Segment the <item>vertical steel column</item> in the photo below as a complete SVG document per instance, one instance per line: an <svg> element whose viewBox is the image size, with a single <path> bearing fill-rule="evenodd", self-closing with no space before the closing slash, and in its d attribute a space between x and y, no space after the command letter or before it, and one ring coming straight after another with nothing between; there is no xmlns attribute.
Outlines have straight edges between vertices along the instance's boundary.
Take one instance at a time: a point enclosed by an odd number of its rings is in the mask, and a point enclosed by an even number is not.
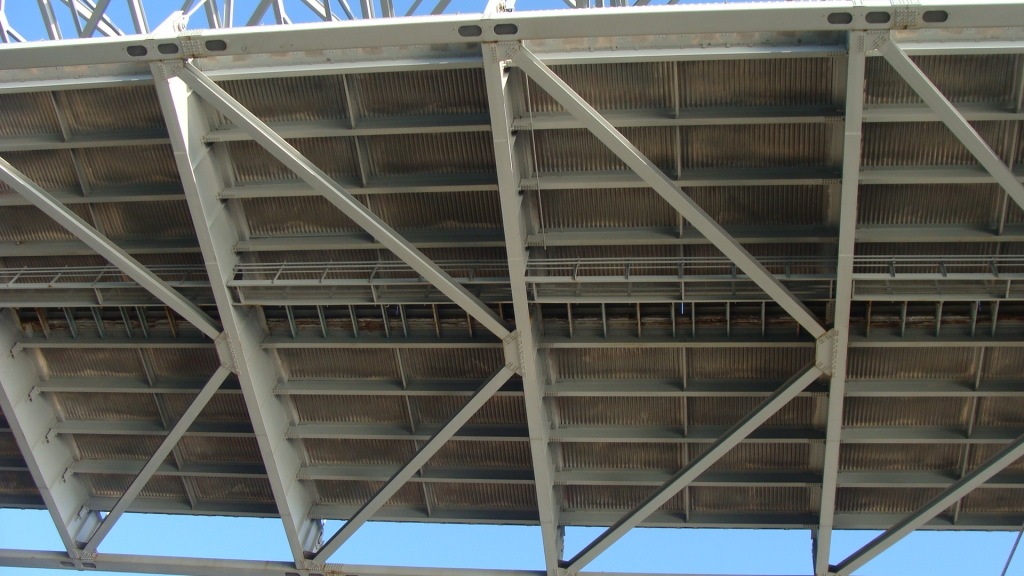
<svg viewBox="0 0 1024 576"><path fill-rule="evenodd" d="M180 79L167 77L164 67L181 63L153 63L152 68L158 96L167 126L177 165L202 251L214 296L227 334L243 394L276 502L296 565L301 568L307 564L306 554L319 547L323 524L308 517L314 499L312 492L296 478L302 459L295 442L284 437L290 423L287 400L272 393L277 381L277 366L271 354L259 346L266 334L255 307L235 305L226 283L239 259L232 248L239 239L239 233L230 207L218 197L225 184L213 152L202 140L210 129L202 101Z"/></svg>
<svg viewBox="0 0 1024 576"><path fill-rule="evenodd" d="M514 137L510 133L512 111L507 92L508 76L504 61L510 59L502 44L485 44L483 48L485 78L489 103L496 164L516 327L519 336L520 370L522 375L533 467L545 557L545 565L549 576L555 576L558 572L562 549L562 533L559 523L560 504L555 496L553 480L553 460L548 441L550 426L544 402L543 387L546 383L541 354L537 347L539 323L533 323L525 278L528 253L525 247L526 230L523 215L523 197L520 193L518 168L513 148Z"/></svg>
<svg viewBox="0 0 1024 576"><path fill-rule="evenodd" d="M866 36L863 32L851 32L849 38L849 54L847 70L846 112L843 147L843 172L841 188L838 257L831 381L829 391L822 489L818 528L813 560L815 576L822 576L827 573L835 506L846 377L852 290L853 261L855 244L861 149Z"/></svg>

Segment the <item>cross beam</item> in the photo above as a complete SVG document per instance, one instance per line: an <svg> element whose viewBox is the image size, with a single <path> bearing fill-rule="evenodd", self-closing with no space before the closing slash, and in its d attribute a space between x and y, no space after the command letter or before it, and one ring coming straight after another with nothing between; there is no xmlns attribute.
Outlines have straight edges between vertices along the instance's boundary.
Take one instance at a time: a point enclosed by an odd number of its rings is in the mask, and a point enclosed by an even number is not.
<svg viewBox="0 0 1024 576"><path fill-rule="evenodd" d="M570 573L577 573L630 530L638 525L709 468L824 373L814 365L809 365L733 426L706 450L682 469L637 507L610 527L569 561L563 563L562 567Z"/></svg>
<svg viewBox="0 0 1024 576"><path fill-rule="evenodd" d="M174 425L155 452L104 519L83 548L86 553L92 554L120 517L124 514L183 436L211 399L232 371L227 367L221 366L215 372L180 418Z"/></svg>
<svg viewBox="0 0 1024 576"><path fill-rule="evenodd" d="M325 564L333 553L342 545L418 472L440 449L501 387L515 372L508 367L502 367L487 381L481 385L464 406L400 469L378 490L376 494L359 509L316 553L313 559L315 563Z"/></svg>
<svg viewBox="0 0 1024 576"><path fill-rule="evenodd" d="M1024 207L1024 186L1013 173L956 108L938 89L935 85L898 45L890 34L877 50L975 157L1019 206Z"/></svg>
<svg viewBox="0 0 1024 576"><path fill-rule="evenodd" d="M22 196L95 251L104 257L161 301L183 317L212 339L216 339L221 333L220 325L191 301L184 297L122 249L18 170L4 159L0 157L0 178Z"/></svg>
<svg viewBox="0 0 1024 576"><path fill-rule="evenodd" d="M815 338L821 338L827 332L812 312L694 201L638 149L535 55L524 46L507 43L512 61L565 108L656 192L681 214L704 236L786 311Z"/></svg>
<svg viewBox="0 0 1024 576"><path fill-rule="evenodd" d="M249 135L258 143L382 244L499 338L505 339L511 332L503 320L492 310L428 258L314 164L188 61L178 76L203 98Z"/></svg>
<svg viewBox="0 0 1024 576"><path fill-rule="evenodd" d="M859 185L865 65L864 32L852 32L849 37L849 54L847 67L846 112L843 148L843 174L840 199L839 232L832 369L829 391L819 525L813 549L815 575L822 576L827 572L835 507L843 417L853 281L853 270L857 220L857 202Z"/></svg>
<svg viewBox="0 0 1024 576"><path fill-rule="evenodd" d="M909 515L897 524L858 550L834 567L830 567L830 573L839 576L847 576L889 548L901 539L922 526L977 487L981 485L1024 455L1024 436L1021 436L1005 449L938 495L917 511Z"/></svg>

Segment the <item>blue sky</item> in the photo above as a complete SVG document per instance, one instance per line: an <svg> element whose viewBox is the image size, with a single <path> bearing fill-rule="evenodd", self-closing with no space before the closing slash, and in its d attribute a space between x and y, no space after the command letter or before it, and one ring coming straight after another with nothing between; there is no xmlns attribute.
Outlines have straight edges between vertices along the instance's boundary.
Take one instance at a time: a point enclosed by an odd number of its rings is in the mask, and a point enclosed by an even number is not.
<svg viewBox="0 0 1024 576"><path fill-rule="evenodd" d="M636 529L589 566L588 570L725 574L810 574L810 536L807 530L702 530ZM331 560L365 564L479 568L536 569L543 567L539 527L368 523ZM290 559L280 520L126 514L99 548L101 552L266 560ZM1014 540L1015 533L952 533L922 532L911 535L862 569L860 575L932 576L999 575ZM48 514L44 511L0 510L0 548L60 550L62 546ZM13 27L30 40L45 36L35 1L8 0L8 16ZM837 532L831 561L837 561L871 539L876 532ZM144 0L151 26L155 26L173 10L181 7L182 0L166 1ZM576 528L566 531L566 556L571 556L601 531L597 529ZM125 0L113 0L108 14L126 30L130 29ZM517 0L518 10L563 7L561 0ZM296 0L286 0L287 12L295 22L312 20L310 13ZM479 11L484 0L452 0L448 13ZM60 0L54 0L63 31L73 33L75 27ZM238 21L245 19L258 0L237 0ZM58 572L0 568L0 575L41 575ZM1024 560L1019 559L1010 569L1007 576L1024 576ZM396 12L404 13L413 0L395 0ZM206 27L202 9L194 16L193 27ZM431 0L425 0L418 13L429 12ZM331 522L327 529L336 529L341 523Z"/></svg>
<svg viewBox="0 0 1024 576"><path fill-rule="evenodd" d="M636 529L589 566L588 570L721 574L809 574L811 570L809 530ZM541 569L542 555L539 527L368 523L332 557L333 562L464 568ZM100 552L265 560L289 560L289 554L280 520L126 514L101 545ZM930 576L999 575L1014 540L1015 533L963 532L919 532L908 537L862 569L858 574L884 576ZM46 511L0 510L0 548L61 550L61 543ZM871 539L877 532L837 531L832 560L837 561ZM569 528L566 537L566 555L576 552L599 533L599 529ZM3 576L41 576L62 571L0 568ZM1024 560L1018 559L1010 568L1007 576L1024 576ZM337 528L341 523L332 522L327 529Z"/></svg>

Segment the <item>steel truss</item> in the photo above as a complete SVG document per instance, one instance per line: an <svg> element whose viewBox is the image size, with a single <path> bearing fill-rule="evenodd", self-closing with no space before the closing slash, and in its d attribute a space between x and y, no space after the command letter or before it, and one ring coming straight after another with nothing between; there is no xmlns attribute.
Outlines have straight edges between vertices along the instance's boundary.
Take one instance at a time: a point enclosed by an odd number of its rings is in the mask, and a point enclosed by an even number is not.
<svg viewBox="0 0 1024 576"><path fill-rule="evenodd" d="M90 383L40 382L25 352L37 344L21 336L11 311L0 317L0 343L13 353L0 362L0 404L68 553L0 551L0 565L222 575L235 572L311 575L330 572L432 576L430 569L328 565L329 557L447 442L463 435L513 437L529 442L534 469L528 479L537 489L538 512L509 520L541 524L547 575L575 574L628 531L646 521L657 526L659 507L690 484L712 481L711 465L739 443L764 438L757 428L788 402L830 375L825 442L821 508L815 542L815 574L846 576L983 483L1019 480L999 473L1024 453L1024 437L1007 430L987 430L988 441L1012 445L960 479L918 479L922 484L946 488L930 502L836 566L828 565L831 531L836 526L835 491L840 483L902 481L898 479L842 477L838 467L839 442L895 441L890 431L842 428L842 398L871 390L871 383L846 384L847 348L859 344L850 334L850 305L859 298L856 282L908 280L1004 282L1007 296L1021 271L1019 258L856 259L854 253L858 185L867 180L858 163L862 122L872 120L862 102L865 57L884 56L929 106L914 117L944 122L980 162L988 174L962 173L962 178L999 183L1011 199L1024 206L1024 190L1019 177L997 157L967 120L993 111L957 110L907 56L934 53L1024 53L1022 41L984 38L970 44L949 42L941 31L907 43L887 26L864 30L864 15L891 5L781 8L658 8L642 14L622 11L574 16L524 14L509 17L510 3L488 2L484 16L441 18L392 25L409 46L456 41L480 42L484 54L456 64L484 67L490 108L489 120L469 119L457 129L491 130L502 209L507 262L480 264L504 270L498 278L454 277L373 213L284 139L295 135L265 124L213 80L284 72L288 69L203 70L203 57L268 52L285 37L294 51L376 46L385 28L375 23L344 27L352 34L337 35L338 24L254 32L232 30L200 45L182 32L188 16L203 7L212 30L233 26L233 0L191 2L147 37L91 42L74 55L57 45L0 50L0 68L79 65L148 67L127 81L155 83L205 265L204 279L190 270L150 270L5 161L0 159L0 179L116 267L84 270L13 270L0 272L4 290L141 288L188 320L207 337L195 346L215 346L223 364L207 382L188 384L200 393L181 419L168 428L124 423L55 423L51 409L33 395L55 387L88 387ZM624 53L534 53L529 41L560 37L568 21L592 36L819 29L837 9L849 17L848 57L838 263L834 270L796 280L829 281L825 297L803 298L793 289L787 263L757 261L738 238L713 220L680 187L702 175L665 175L617 129L638 120L602 116L549 68L549 63L755 57L836 52L835 46L771 49L680 47ZM540 302L567 301L563 295L538 296L538 285L635 282L681 284L685 265L725 267L724 273L696 277L696 281L748 282L757 298L776 302L812 339L816 360L785 383L762 386L763 402L731 428L694 430L682 441L711 445L704 453L671 476L652 474L642 481L659 489L623 518L599 517L610 528L571 559L562 559L561 527L592 522L560 513L555 496L559 474L553 470L549 445L559 441L616 441L600 430L550 430L544 396L559 392L546 382L543 349L559 343L541 335ZM331 269L292 267L258 269L241 263L234 247L245 241L233 220L232 199L271 192L227 188L212 142L252 139L297 174L308 187L297 193L322 195L419 276L409 282L430 286L489 330L489 344L503 349L506 364L481 386L431 384L471 398L444 426L412 432L369 426L294 425L287 414L291 394L303 393L301 381L277 384L273 345L251 301L236 296L253 287L326 285ZM293 558L292 563L259 563L96 554L100 541L138 495L182 437L232 370L236 373L253 425L225 432L257 437L265 469L235 472L267 475L273 489L276 512L283 519ZM727 257L713 262L532 261L520 192L541 185L522 176L514 152L515 131L542 126L581 126L596 136L634 172L613 186L650 186ZM59 438L77 426L92 433L148 433L165 437L149 461L95 464L135 474L132 484L102 518L75 476L68 447ZM396 470L322 470L304 463L300 448L304 438L390 435L427 441L411 460ZM326 544L308 481L321 476L386 479L375 495L357 510L340 511L349 520ZM517 68L559 102L570 115L523 123L512 116L507 87ZM488 398L501 392L524 396L529 421L526 430L481 430L463 426ZM79 37L124 35L105 14L109 1L62 0L74 12ZM963 14L958 27L1001 27L1020 19L1012 2L971 9L950 2L934 8ZM507 283L516 321L514 330L467 284ZM247 22L255 26L270 12L278 25L291 23L280 0L262 0ZM210 288L220 323L175 289ZM835 300L835 321L831 331L803 301ZM232 120L234 133L214 135L204 111L207 104ZM340 20L328 1L307 0L304 4L326 23ZM62 38L50 0L38 2L51 39ZM407 63L359 63L366 69L453 65L419 58ZM136 34L150 33L140 0L128 1ZM951 441L947 430L915 431L917 441ZM104 85L126 81L115 74L88 78L75 86ZM22 42L6 20L0 3L0 39ZM375 18L377 6L366 0L359 6L362 18ZM516 371L524 378L521 389L501 390ZM778 181L823 180L822 174L787 175ZM335 64L318 62L304 74L340 70ZM445 571L468 575L535 574L531 572ZM335 283L374 287L372 271L368 278ZM656 430L635 430L636 437L668 437ZM383 17L395 16L390 0L379 5ZM607 483L623 480L596 475L583 482ZM782 431L800 442L809 439L805 431ZM779 482L779 478L749 477L730 481ZM351 6L340 0L345 17L355 19ZM16 73L0 87L15 91ZM52 81L43 79L33 86L53 90ZM989 389L958 390L949 393L990 393ZM440 0L431 13L442 13L448 1ZM560 186L580 186L570 174ZM909 16L897 9L893 26ZM645 267L646 275L632 275L632 266ZM1004 382L994 393L1017 390ZM935 178L902 174L895 178ZM136 386L129 381L104 386Z"/></svg>

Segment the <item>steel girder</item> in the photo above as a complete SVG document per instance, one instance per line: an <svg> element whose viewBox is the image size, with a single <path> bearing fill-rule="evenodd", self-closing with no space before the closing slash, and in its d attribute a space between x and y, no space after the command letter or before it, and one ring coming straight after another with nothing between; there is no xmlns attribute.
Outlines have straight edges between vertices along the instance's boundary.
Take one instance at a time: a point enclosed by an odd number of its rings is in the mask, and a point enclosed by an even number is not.
<svg viewBox="0 0 1024 576"><path fill-rule="evenodd" d="M505 236L505 244L516 325L520 336L519 348L531 452L547 576L557 576L563 548L564 532L559 522L560 505L556 496L553 473L554 464L548 441L551 426L543 397L547 382L547 357L538 350L541 323L531 309L526 276L526 268L529 257L525 236L530 228L524 213L524 198L521 192L521 175L514 150L514 137L511 132L512 113L508 91L509 76L500 44L487 44L483 46L485 63L484 73L491 118L491 127Z"/></svg>
<svg viewBox="0 0 1024 576"><path fill-rule="evenodd" d="M153 74L164 79L157 84L157 94L172 143L175 158L199 241L222 323L230 345L230 356L235 359L236 370L277 506L295 563L300 567L306 560L306 552L318 546L322 535L322 524L308 517L314 499L308 487L298 480L296 474L303 460L295 443L286 439L284 434L290 422L286 399L275 397L272 392L277 383L278 367L272 354L260 346L266 334L257 309L235 305L226 283L238 259L230 247L240 239L233 215L233 207L217 198L225 181L214 158L215 151L209 149L202 139L209 128L203 103L179 79L165 75L163 64L153 64Z"/></svg>
<svg viewBox="0 0 1024 576"><path fill-rule="evenodd" d="M840 223L834 320L834 345L831 362L832 366L829 390L821 502L818 528L814 539L813 558L815 575L822 576L827 572L839 470L840 436L842 432L844 398L846 394L846 377L850 330L850 316L853 291L853 275L857 220L857 206L860 166L866 45L864 32L854 32L849 35L846 86L846 109L843 150L843 174L840 203Z"/></svg>
<svg viewBox="0 0 1024 576"><path fill-rule="evenodd" d="M814 5L647 6L642 10L616 9L579 12L539 12L474 14L433 18L385 19L357 22L329 22L265 29L251 27L218 29L202 36L204 40L224 40L225 48L213 43L214 51L201 42L190 44L184 57L236 56L277 51L282 45L297 53L311 50L452 44L468 41L458 30L466 25L479 28L462 31L478 35L467 37L476 42L493 42L561 38L567 29L582 37L613 37L716 33L784 32L872 29L882 30L906 28L906 19L913 18L913 25L939 29L946 27L975 28L1000 28L1019 21L1019 7L1011 0L991 0L980 4L961 1L929 2L915 5L912 14L898 14L883 23L867 24L864 16L880 7L861 5L851 1ZM71 49L58 43L8 45L0 54L0 69L77 65L99 63L153 61L166 58L156 47L168 38L130 36L97 40ZM1019 46L998 39L983 43L963 42L957 46L941 46L939 41L926 44L918 53L953 50L974 52L1020 50ZM944 10L951 16L946 23L922 23L921 14L928 10ZM837 11L851 16L846 24L829 24L827 17ZM129 56L125 48L136 44L147 48L146 56ZM884 4L890 16L902 9ZM960 40L954 37L939 40Z"/></svg>
<svg viewBox="0 0 1024 576"><path fill-rule="evenodd" d="M496 64L510 59L579 121L740 268L818 341L818 355L828 354L824 362L831 363L831 340L824 338L826 331L811 312L759 262L704 212L701 208L592 107L524 46L507 43L490 45ZM637 526L785 405L790 400L825 372L813 364L792 379L718 439L709 449L681 470L636 508L614 524L570 560L558 562L558 568L574 575L630 530ZM499 159L499 171L507 153L511 158L511 141L509 137ZM517 197L511 205L518 213L520 209ZM506 120L511 116L505 109L498 112Z"/></svg>
<svg viewBox="0 0 1024 576"><path fill-rule="evenodd" d="M349 194L232 98L186 61L185 67L178 71L180 77L198 94L244 129L273 155L283 162L361 226L475 318L498 337L504 340L507 348L516 351L516 337L493 311L449 276ZM414 473L420 466L414 464L420 459L428 459L475 411L512 373L505 367L452 421L452 426L443 428L391 482L387 483L370 502L321 548L319 538L303 543L302 556L296 555L296 566L315 566L325 564L328 558L346 539L399 489L404 482L403 475ZM514 356L506 354L510 366L517 369L519 362L517 351ZM177 129L173 127L169 129L173 139Z"/></svg>

